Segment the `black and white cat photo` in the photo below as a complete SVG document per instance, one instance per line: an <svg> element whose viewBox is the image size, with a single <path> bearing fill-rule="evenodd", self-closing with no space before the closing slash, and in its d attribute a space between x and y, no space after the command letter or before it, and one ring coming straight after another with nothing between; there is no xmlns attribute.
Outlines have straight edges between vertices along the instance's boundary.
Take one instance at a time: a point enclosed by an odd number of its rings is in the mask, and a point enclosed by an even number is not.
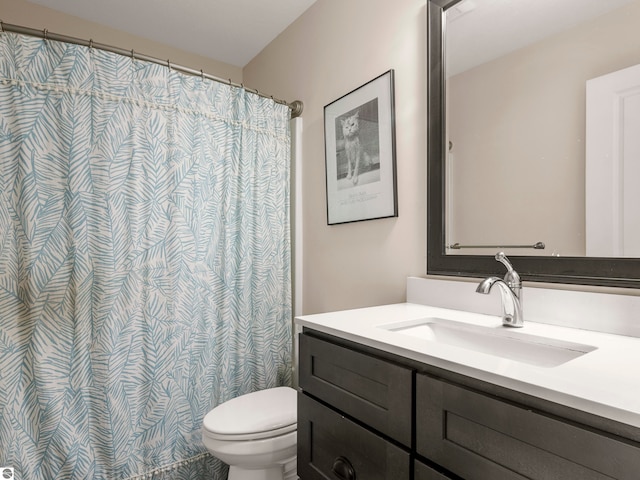
<svg viewBox="0 0 640 480"><path fill-rule="evenodd" d="M349 117L341 119L342 130L344 141L344 146L346 154L347 164L347 180L350 180L355 186L358 182L358 178L360 162L362 154L362 148L360 139L359 118L359 112L357 111Z"/></svg>

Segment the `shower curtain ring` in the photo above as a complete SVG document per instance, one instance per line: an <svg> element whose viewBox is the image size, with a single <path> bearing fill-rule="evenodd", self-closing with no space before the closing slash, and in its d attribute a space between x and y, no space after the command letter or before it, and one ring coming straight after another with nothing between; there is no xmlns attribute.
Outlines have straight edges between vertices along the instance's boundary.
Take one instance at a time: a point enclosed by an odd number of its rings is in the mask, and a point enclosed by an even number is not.
<svg viewBox="0 0 640 480"><path fill-rule="evenodd" d="M167 67L171 70L172 68L171 63L169 58L167 61Z"/></svg>
<svg viewBox="0 0 640 480"><path fill-rule="evenodd" d="M201 68L200 72L201 74L201 79L204 80L205 78L203 70Z"/></svg>
<svg viewBox="0 0 640 480"><path fill-rule="evenodd" d="M0 22L0 34L4 33L4 24L1 19Z"/></svg>
<svg viewBox="0 0 640 480"><path fill-rule="evenodd" d="M93 40L90 38L88 47L91 49L93 49Z"/></svg>
<svg viewBox="0 0 640 480"><path fill-rule="evenodd" d="M135 54L134 49L131 49L131 59L134 60L135 60Z"/></svg>
<svg viewBox="0 0 640 480"><path fill-rule="evenodd" d="M48 39L48 31L45 27L45 29L43 29L43 37L46 42Z"/></svg>

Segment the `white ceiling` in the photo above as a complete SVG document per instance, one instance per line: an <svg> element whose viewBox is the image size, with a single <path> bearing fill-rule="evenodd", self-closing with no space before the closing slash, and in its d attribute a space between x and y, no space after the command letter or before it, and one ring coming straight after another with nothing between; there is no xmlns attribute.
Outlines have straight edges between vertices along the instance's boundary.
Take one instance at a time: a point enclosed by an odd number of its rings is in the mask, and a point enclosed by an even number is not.
<svg viewBox="0 0 640 480"><path fill-rule="evenodd" d="M481 64L575 26L638 0L464 0L447 12L447 73L452 75Z"/></svg>
<svg viewBox="0 0 640 480"><path fill-rule="evenodd" d="M28 0L34 3L104 25L239 67L243 67L317 0Z"/></svg>
<svg viewBox="0 0 640 480"><path fill-rule="evenodd" d="M243 67L317 0L27 0L34 3L107 26L239 67ZM448 17L456 17L447 30L448 54L455 52L455 58L448 57L448 73L459 72L524 46L573 25L620 7L634 0L464 0L450 11Z"/></svg>

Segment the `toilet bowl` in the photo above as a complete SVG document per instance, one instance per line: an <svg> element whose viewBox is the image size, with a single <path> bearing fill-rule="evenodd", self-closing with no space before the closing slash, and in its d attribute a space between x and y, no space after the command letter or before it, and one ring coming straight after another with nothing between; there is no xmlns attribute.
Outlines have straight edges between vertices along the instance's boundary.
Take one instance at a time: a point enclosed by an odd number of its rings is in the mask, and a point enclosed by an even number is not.
<svg viewBox="0 0 640 480"><path fill-rule="evenodd" d="M297 394L294 389L287 387L277 387L240 396L218 405L206 415L203 421L202 439L205 446L211 454L230 466L228 480L297 480L296 467L297 422Z"/></svg>

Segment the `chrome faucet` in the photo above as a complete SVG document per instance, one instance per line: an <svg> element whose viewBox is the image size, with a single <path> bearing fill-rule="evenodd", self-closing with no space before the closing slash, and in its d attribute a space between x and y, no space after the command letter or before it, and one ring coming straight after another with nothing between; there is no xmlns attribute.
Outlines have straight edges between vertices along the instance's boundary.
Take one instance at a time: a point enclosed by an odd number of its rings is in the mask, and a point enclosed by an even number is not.
<svg viewBox="0 0 640 480"><path fill-rule="evenodd" d="M495 283L499 287L501 294L503 313L502 319L504 326L515 327L523 327L524 323L522 303L522 285L521 280L518 274L513 268L507 257L502 251L495 255L495 259L507 268L507 272L503 279L494 276L484 279L477 287L476 292L484 294L488 294Z"/></svg>

